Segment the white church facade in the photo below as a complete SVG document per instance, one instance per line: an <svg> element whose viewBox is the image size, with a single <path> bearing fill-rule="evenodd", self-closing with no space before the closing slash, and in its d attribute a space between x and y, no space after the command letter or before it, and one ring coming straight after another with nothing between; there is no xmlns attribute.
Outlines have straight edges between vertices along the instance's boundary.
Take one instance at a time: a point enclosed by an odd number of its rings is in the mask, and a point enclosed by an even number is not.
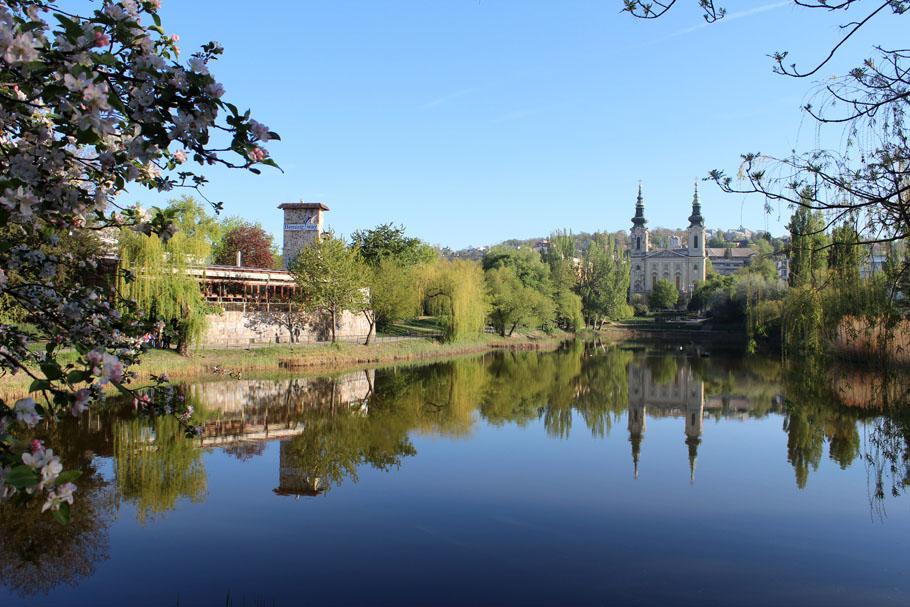
<svg viewBox="0 0 910 607"><path fill-rule="evenodd" d="M644 213L644 203L640 185L630 235L630 298L636 295L647 295L652 291L658 280L663 279L675 285L679 292L687 296L693 292L697 283L705 280L706 273L707 253L705 244L705 229L696 185L685 246L665 249L651 249L650 244L650 237Z"/></svg>

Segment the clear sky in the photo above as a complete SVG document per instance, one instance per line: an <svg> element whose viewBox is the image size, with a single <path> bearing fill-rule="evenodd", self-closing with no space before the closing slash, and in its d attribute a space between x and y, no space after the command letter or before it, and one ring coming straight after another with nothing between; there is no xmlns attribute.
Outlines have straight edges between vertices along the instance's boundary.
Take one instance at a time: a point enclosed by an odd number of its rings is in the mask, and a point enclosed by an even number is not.
<svg viewBox="0 0 910 607"><path fill-rule="evenodd" d="M227 52L211 69L227 90L226 99L246 108L283 137L269 149L285 173L267 169L260 175L209 169L208 197L225 202L226 212L259 221L280 240L282 220L276 205L292 200L323 201L331 208L328 224L342 234L390 221L406 225L409 232L432 243L455 248L544 235L559 227L582 231L629 229L638 181L643 181L650 226L685 227L695 179L718 167L735 174L741 152L783 153L814 142L815 128L798 111L814 83L772 75L767 53L788 48L793 58L808 63L821 57L838 35L836 25L852 15L833 17L776 0L721 0L729 12L723 23L705 25L694 0L685 0L664 19L644 22L620 13L621 0L358 0L307 1L164 0L161 14L167 31L179 34L185 55L207 40L221 41ZM789 210L764 214L761 199L726 195L705 182L700 189L707 226L729 228L741 225L782 233ZM902 42L899 29L908 20L886 14L873 23L822 76L842 71L870 53L872 43ZM161 198L137 190L132 196L147 205L161 203Z"/></svg>

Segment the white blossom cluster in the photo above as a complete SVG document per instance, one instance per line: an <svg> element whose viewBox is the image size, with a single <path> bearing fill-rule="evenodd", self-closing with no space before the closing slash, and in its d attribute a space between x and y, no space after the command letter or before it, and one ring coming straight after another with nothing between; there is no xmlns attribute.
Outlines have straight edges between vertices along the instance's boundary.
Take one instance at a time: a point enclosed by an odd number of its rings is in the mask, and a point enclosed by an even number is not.
<svg viewBox="0 0 910 607"><path fill-rule="evenodd" d="M115 226L169 238L175 228L161 212L150 217L138 208L119 204L118 198L130 184L161 192L180 187L200 188L206 179L183 166L191 160L200 165L216 164L258 172L254 164L275 165L262 145L278 136L222 98L225 90L210 73L210 64L223 50L217 43L209 43L183 63L176 37L165 33L158 16L158 0L103 0L90 15L77 16L60 9L56 0L8 0L0 6L0 310L10 310L17 323L0 320L0 373L26 373L31 376L33 396L9 404L0 399L0 498L44 493L46 510L68 512L75 488L57 457L40 442L22 440L23 433L65 411L77 417L102 398L102 388L109 384L134 395L144 412L177 414L189 429L192 412L159 380L151 390L139 391L128 386L135 375L126 370L142 355L148 321L134 303L120 298L98 262L54 249L62 233ZM58 358L64 348L80 353L79 361L63 365ZM59 280L63 272L78 279Z"/></svg>

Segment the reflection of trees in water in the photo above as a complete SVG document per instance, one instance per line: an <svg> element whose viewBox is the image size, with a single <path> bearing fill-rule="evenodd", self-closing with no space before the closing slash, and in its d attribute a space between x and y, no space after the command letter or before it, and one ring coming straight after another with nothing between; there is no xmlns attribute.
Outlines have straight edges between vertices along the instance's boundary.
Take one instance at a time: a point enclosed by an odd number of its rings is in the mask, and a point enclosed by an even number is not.
<svg viewBox="0 0 910 607"><path fill-rule="evenodd" d="M407 435L408 428L394 412L378 411L372 406L367 417L354 408L340 407L333 410L314 410L304 413L301 420L303 432L281 445L281 485L275 492L287 494L310 494L323 492L349 478L355 483L358 479L357 467L366 464L381 470L399 466L403 456L413 456L416 452Z"/></svg>
<svg viewBox="0 0 910 607"><path fill-rule="evenodd" d="M114 516L115 500L112 488L101 477L92 465L83 461L82 469L83 473L78 482L78 507L72 508L70 524L62 525L41 510L41 500L33 500L26 506L10 502L0 503L0 583L22 596L47 593L61 584L74 585L93 574L97 563L109 559L109 528ZM79 460L67 459L72 464Z"/></svg>
<svg viewBox="0 0 910 607"><path fill-rule="evenodd" d="M116 484L121 498L135 504L139 522L145 522L149 515L158 515L173 509L178 499L187 498L193 501L201 501L205 496L207 480L201 452L191 439L187 439L179 423L171 415L152 419L136 418L115 421L114 436L114 470Z"/></svg>
<svg viewBox="0 0 910 607"><path fill-rule="evenodd" d="M266 443L263 441L242 441L236 444L227 446L223 450L226 454L235 458L241 461L247 461L264 453Z"/></svg>
<svg viewBox="0 0 910 607"><path fill-rule="evenodd" d="M115 516L116 502L114 487L100 475L93 460L98 451L104 452L111 441L109 418L92 412L77 419L66 417L61 423L39 425L37 436L53 447L67 467L82 470L82 476L78 479L77 502L71 513L71 522L62 526L48 514L40 512L42 500L34 500L26 506L8 502L0 503L0 584L21 595L45 594L61 584L74 585L93 574L97 563L109 559L109 528Z"/></svg>
<svg viewBox="0 0 910 607"><path fill-rule="evenodd" d="M805 487L810 469L818 467L826 441L830 458L845 468L862 456L868 471L870 496L874 510L881 511L886 496L900 496L910 485L910 401L906 397L909 378L899 374L886 374L869 370L862 372L856 366L845 369L811 361L801 361L801 365L788 368L786 373L787 413L784 428L788 435L788 455L795 471L798 486ZM857 426L862 423L862 438Z"/></svg>

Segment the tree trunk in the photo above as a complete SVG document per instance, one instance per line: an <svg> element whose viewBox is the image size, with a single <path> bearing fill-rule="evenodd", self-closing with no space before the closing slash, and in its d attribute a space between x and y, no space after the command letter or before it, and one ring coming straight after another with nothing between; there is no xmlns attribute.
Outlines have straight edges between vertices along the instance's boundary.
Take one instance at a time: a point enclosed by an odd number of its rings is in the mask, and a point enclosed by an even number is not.
<svg viewBox="0 0 910 607"><path fill-rule="evenodd" d="M514 331L517 326L517 323L512 325L508 333L508 336L511 337Z"/></svg>
<svg viewBox="0 0 910 607"><path fill-rule="evenodd" d="M365 317L369 325L369 329L364 344L366 346L370 346L371 338L373 334L375 325L375 320L368 312L364 311Z"/></svg>
<svg viewBox="0 0 910 607"><path fill-rule="evenodd" d="M336 343L336 330L337 312L337 308L333 305L331 308L331 328L332 344Z"/></svg>

